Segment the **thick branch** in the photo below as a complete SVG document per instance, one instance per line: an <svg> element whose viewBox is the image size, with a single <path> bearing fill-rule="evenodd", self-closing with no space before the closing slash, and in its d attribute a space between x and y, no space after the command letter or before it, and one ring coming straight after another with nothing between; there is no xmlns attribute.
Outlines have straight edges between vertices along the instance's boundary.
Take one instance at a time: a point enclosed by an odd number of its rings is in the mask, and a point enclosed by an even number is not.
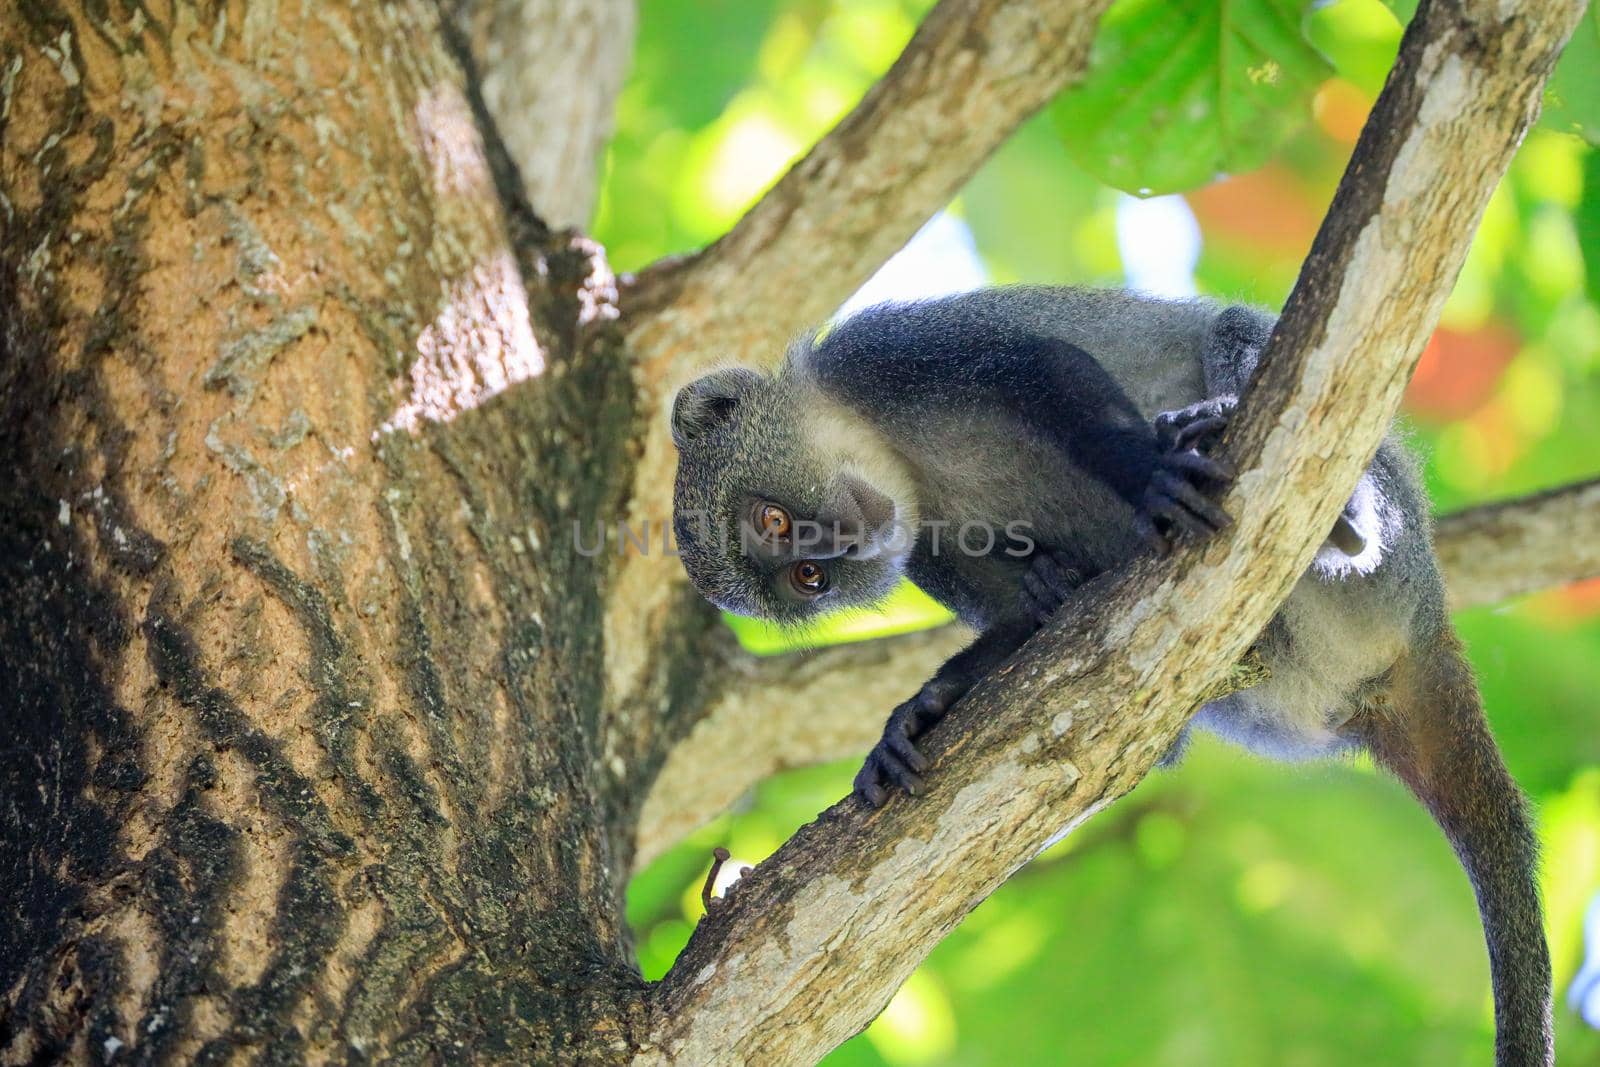
<svg viewBox="0 0 1600 1067"><path fill-rule="evenodd" d="M912 692L971 637L966 628L952 625L916 634L823 650L815 654L756 659L732 650L714 665L720 686L705 715L672 751L653 783L638 820L635 863L642 867L671 844L728 808L753 785L782 770L864 753L879 737L882 713ZM1596 480L1465 510L1440 519L1434 535L1455 610L1495 603L1518 595L1600 575L1600 542L1575 532L1600 528L1600 481Z"/></svg>
<svg viewBox="0 0 1600 1067"><path fill-rule="evenodd" d="M1537 108L1541 85L1583 5L1575 0L1544 5L1537 20L1499 0L1424 5L1415 19L1245 403L1231 446L1242 473L1226 504L1240 520L1227 537L1159 565L1142 565L1086 592L1086 606L1054 624L970 696L930 741L937 772L927 796L870 813L847 800L795 836L701 926L656 994L649 1060L705 1063L810 1061L863 1027L937 941L977 903L1053 838L1132 788L1176 733L1189 706L1239 657L1304 569L1378 441L1459 267L1483 206Z"/></svg>
<svg viewBox="0 0 1600 1067"><path fill-rule="evenodd" d="M653 381L671 381L731 354L775 359L788 337L828 316L933 213L948 203L968 177L1020 123L1083 72L1096 23L1108 0L943 0L925 19L900 58L851 113L809 151L722 239L692 258L657 265L640 276L634 304L633 348Z"/></svg>

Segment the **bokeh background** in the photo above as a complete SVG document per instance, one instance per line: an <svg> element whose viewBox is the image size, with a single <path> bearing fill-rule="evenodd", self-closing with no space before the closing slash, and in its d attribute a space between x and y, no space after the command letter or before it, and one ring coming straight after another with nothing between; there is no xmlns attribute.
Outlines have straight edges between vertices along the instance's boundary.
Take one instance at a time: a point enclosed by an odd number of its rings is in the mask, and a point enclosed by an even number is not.
<svg viewBox="0 0 1600 1067"><path fill-rule="evenodd" d="M1402 790L1360 761L1284 768L1202 738L1177 770L1154 775L1133 794L1023 870L944 942L869 1029L829 1057L828 1064L1455 1064L1484 1062L1492 1031L1486 964L1469 887L1439 832ZM1128 285L1176 295L1199 293L1278 307L1289 290L1411 14L1403 2L1340 0L1314 8L1289 0L1120 0L1103 23L1088 80L1019 131L936 219L847 306L1014 281ZM1468 261L1406 398L1406 416L1440 512L1600 474L1600 152L1600 17L1591 9L1553 80L1545 112L1489 206ZM623 271L712 242L891 65L929 5L921 0L642 0L636 67L622 100L594 229ZM1557 981L1560 1062L1600 1064L1600 1034L1584 1025L1573 985L1584 962L1584 913L1600 889L1600 589L1598 580L1457 616L1509 765L1537 804L1545 857L1544 884ZM786 774L656 862L629 887L629 915L647 978L664 974L702 909L697 894L714 844L753 864L848 789L855 762ZM828 635L840 640L941 622L939 610L908 589L885 614ZM787 655L781 635L737 622L741 640L758 653ZM1600 980L1590 1010L1600 1024Z"/></svg>

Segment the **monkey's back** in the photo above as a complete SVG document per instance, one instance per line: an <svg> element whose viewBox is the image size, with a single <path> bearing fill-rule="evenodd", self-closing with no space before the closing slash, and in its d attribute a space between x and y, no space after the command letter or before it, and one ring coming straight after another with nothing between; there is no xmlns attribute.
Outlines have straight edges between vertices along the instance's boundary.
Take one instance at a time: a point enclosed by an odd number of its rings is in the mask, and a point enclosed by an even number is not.
<svg viewBox="0 0 1600 1067"><path fill-rule="evenodd" d="M1258 643L1272 677L1261 685L1203 709L1195 724L1277 758L1313 757L1344 746L1337 730L1361 707L1364 687L1383 675L1414 643L1433 639L1446 623L1444 591L1433 552L1427 502L1414 463L1397 435L1390 433L1349 505L1369 543L1353 558L1326 544ZM1255 354L1220 353L1216 333L1224 307L1207 299L1165 300L1125 291L1015 285L893 308L899 346L920 352L918 338L963 339L965 366L947 371L955 377L1018 373L1006 365L1012 340L985 351L983 337L1014 338L1019 331L1061 340L1089 354L1145 419L1216 396L1218 382L1241 383L1254 365ZM1007 421L990 413L898 396L909 412L923 407L922 432L943 436L964 419L976 423L974 439L962 447L982 455L991 473L975 493L986 513L1037 514L1037 508L1096 508L1104 522L1055 525L1042 518L1047 534L1093 529L1089 552L1102 566L1124 564L1140 551L1126 506L1105 494L1086 492L1081 471L1052 470L1032 452L1002 438ZM1021 478L994 471L1014 452L1029 468ZM1270 329L1271 317L1255 312L1260 345ZM835 376L859 376L860 363L833 367ZM1059 476L1059 492L1041 484Z"/></svg>

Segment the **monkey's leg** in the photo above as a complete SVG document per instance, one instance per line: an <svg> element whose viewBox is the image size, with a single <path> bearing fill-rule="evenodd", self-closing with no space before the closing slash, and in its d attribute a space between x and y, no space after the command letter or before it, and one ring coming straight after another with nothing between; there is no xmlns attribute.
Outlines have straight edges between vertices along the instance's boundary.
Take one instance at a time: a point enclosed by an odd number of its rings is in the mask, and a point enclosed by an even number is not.
<svg viewBox="0 0 1600 1067"><path fill-rule="evenodd" d="M1346 727L1368 746L1375 759L1398 776L1427 807L1453 846L1475 889L1490 959L1496 1022L1496 1062L1499 1067L1541 1067L1552 1063L1551 972L1536 881L1537 847L1523 796L1505 766L1485 720L1476 684L1454 635L1447 632L1429 644L1417 647L1391 671L1386 695Z"/></svg>
<svg viewBox="0 0 1600 1067"><path fill-rule="evenodd" d="M1213 324L1202 347L1201 360L1208 393L1212 396L1236 396L1243 391L1269 341L1275 319L1259 310L1243 305L1233 305L1220 312Z"/></svg>

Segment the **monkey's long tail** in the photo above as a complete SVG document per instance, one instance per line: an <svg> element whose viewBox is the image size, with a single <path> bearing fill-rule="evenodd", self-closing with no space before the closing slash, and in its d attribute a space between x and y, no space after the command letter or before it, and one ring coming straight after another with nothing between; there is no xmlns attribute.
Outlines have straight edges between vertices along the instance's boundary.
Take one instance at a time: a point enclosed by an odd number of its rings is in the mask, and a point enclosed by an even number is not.
<svg viewBox="0 0 1600 1067"><path fill-rule="evenodd" d="M1552 1063L1551 971L1536 880L1537 845L1523 796L1507 770L1489 730L1475 680L1454 634L1446 630L1430 643L1416 647L1391 673L1387 701L1364 716L1360 731L1377 761L1397 775L1427 807L1453 846L1475 889L1490 959L1496 1026L1497 1067L1543 1067Z"/></svg>

